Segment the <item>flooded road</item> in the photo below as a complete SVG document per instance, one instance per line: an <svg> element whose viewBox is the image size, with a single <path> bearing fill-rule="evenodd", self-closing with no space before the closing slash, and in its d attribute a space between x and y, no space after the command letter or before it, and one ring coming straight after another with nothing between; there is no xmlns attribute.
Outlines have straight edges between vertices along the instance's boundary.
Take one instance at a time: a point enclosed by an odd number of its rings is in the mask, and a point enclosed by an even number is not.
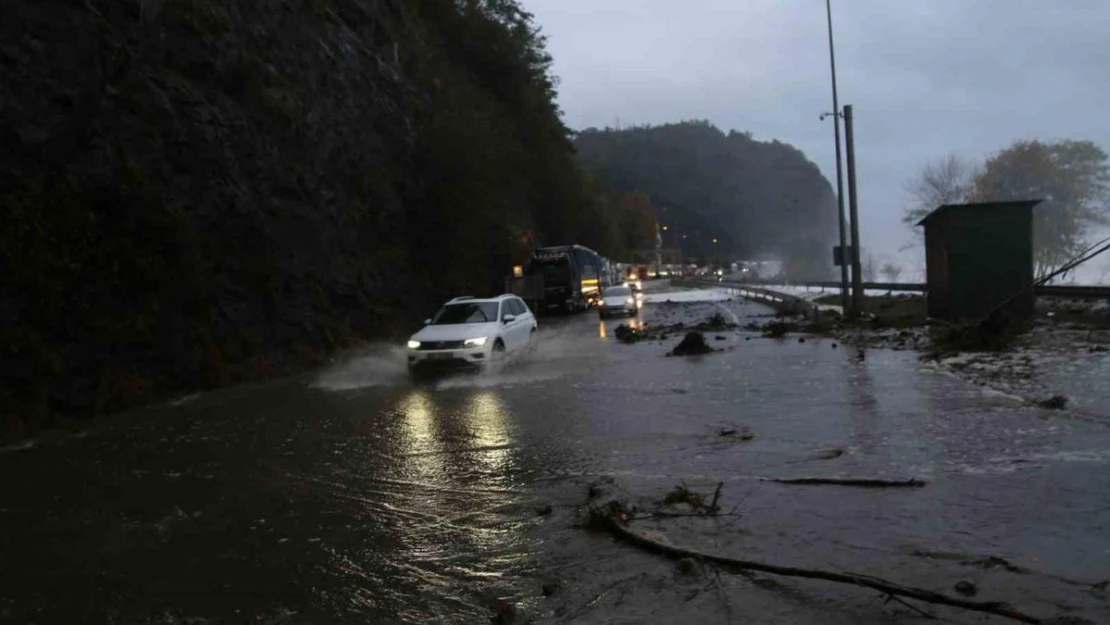
<svg viewBox="0 0 1110 625"><path fill-rule="evenodd" d="M782 564L859 572L947 592L957 580L973 581L984 599L1005 600L1044 617L1070 610L1095 619L1110 619L1104 587L1091 586L1110 577L1110 420L1031 408L922 366L914 353L833 348L830 340L765 339L741 330L708 335L722 352L690 359L664 357L677 340L621 346L612 337L617 323L588 314L544 323L536 350L500 373L458 376L416 385L402 372L400 351L374 348L319 373L216 392L105 420L81 434L47 437L28 448L0 452L3 485L0 500L0 621L30 623L486 623L502 598L539 623L908 623L923 618L868 591L786 579L675 574L674 564L573 526L590 484L602 483L606 496L647 505L681 482L707 493L723 481L722 504L742 516L646 523L681 544ZM928 479L923 488L876 490L769 483L762 478L835 475ZM721 306L742 321L768 312L757 305L736 300L708 304L648 304L645 321L702 316ZM982 616L941 612L955 622L978 623ZM720 434L741 427L755 435L750 441ZM985 556L1005 559L1012 567L982 565Z"/></svg>

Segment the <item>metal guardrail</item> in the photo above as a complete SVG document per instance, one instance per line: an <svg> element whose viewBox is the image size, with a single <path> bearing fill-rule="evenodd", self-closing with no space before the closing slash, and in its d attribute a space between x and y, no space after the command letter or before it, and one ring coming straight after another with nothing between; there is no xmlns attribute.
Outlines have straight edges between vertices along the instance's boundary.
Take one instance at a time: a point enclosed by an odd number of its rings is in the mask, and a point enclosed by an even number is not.
<svg viewBox="0 0 1110 625"><path fill-rule="evenodd" d="M781 304L790 304L808 312L817 311L820 307L815 303L800 297L752 285L737 282L721 281L711 278L694 278L685 277L672 279L671 284L679 286L728 289L743 295L751 299L771 302Z"/></svg>
<svg viewBox="0 0 1110 625"><path fill-rule="evenodd" d="M1035 295L1042 297L1056 297L1070 299L1110 299L1110 286L1058 285L1044 285L1036 288ZM840 281L801 281L785 283L778 281L751 281L737 282L726 280L715 284L719 286L727 285L732 286L737 284L746 285L769 286L786 286L840 290ZM862 285L865 290L878 290L898 292L924 293L927 285L920 283L886 283L866 282Z"/></svg>
<svg viewBox="0 0 1110 625"><path fill-rule="evenodd" d="M1110 287L1104 286L1055 285L1047 285L1038 287L1035 292L1038 296L1047 297L1056 297L1072 299L1110 299Z"/></svg>

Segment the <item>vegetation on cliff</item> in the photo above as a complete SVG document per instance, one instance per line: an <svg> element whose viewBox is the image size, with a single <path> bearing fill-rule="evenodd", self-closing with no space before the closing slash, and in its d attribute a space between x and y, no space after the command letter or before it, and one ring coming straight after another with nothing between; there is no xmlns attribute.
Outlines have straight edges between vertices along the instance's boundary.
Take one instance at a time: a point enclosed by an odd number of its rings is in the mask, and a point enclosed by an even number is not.
<svg viewBox="0 0 1110 625"><path fill-rule="evenodd" d="M710 259L728 256L755 257L765 256L783 259L788 272L796 277L826 278L831 269L831 248L837 235L837 215L834 192L815 164L796 148L778 141L755 141L749 133L732 131L727 134L703 120L624 129L584 130L575 137L581 162L608 192L645 192L658 208L660 222L668 228L663 234L664 246L682 251L682 255Z"/></svg>
<svg viewBox="0 0 1110 625"><path fill-rule="evenodd" d="M19 428L61 413L83 414L111 410L175 393L271 375L318 362L327 351L367 336L384 335L449 293L491 290L527 243L579 241L606 249L615 239L591 183L577 166L567 131L559 119L543 37L514 0L111 0L10 0L0 12L0 198L0 412Z"/></svg>

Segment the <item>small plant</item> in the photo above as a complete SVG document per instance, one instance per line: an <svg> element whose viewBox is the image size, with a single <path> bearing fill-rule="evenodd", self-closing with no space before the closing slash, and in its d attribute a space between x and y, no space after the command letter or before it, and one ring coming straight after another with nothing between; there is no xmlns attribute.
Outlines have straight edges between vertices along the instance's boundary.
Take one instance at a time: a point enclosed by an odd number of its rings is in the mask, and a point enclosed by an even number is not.
<svg viewBox="0 0 1110 625"><path fill-rule="evenodd" d="M704 497L700 494L692 491L683 483L681 483L664 496L662 503L666 505L686 504L696 510L700 509L704 507Z"/></svg>
<svg viewBox="0 0 1110 625"><path fill-rule="evenodd" d="M764 335L771 338L782 338L790 331L796 329L796 325L793 323L785 321L775 321L768 324L764 327Z"/></svg>

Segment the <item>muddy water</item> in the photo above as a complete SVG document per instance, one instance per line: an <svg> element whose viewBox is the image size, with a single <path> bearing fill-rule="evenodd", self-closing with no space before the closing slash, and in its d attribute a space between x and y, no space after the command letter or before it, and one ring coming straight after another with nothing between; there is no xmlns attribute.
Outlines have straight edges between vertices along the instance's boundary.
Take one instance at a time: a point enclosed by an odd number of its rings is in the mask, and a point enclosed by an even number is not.
<svg viewBox="0 0 1110 625"><path fill-rule="evenodd" d="M720 622L845 623L910 622L913 614L868 592L782 580L677 575L671 564L572 527L589 484L606 476L605 495L647 506L680 481L707 492L723 480L723 505L742 516L643 524L679 543L787 564L866 572L944 591L959 578L976 582L984 598L1008 600L1042 616L1069 609L1105 619L1106 596L1079 583L1109 579L1110 431L1101 421L1031 408L921 367L912 353L872 351L864 359L825 340L776 341L730 332L712 343L727 350L697 359L665 358L669 344L618 345L611 337L616 324L585 315L544 324L538 347L501 371L414 384L403 374L397 350L376 347L317 374L199 396L105 421L86 432L0 453L0 576L0 620L25 623L483 623L502 597L544 623ZM917 476L931 481L920 489L874 490L776 484L760 478L820 475ZM765 310L738 301L708 304L650 304L643 315L648 322L706 315L720 305L744 320ZM983 554L1004 558L1027 573L974 565ZM747 427L756 437L748 442L719 433ZM972 616L941 613L960 622L979 622Z"/></svg>

